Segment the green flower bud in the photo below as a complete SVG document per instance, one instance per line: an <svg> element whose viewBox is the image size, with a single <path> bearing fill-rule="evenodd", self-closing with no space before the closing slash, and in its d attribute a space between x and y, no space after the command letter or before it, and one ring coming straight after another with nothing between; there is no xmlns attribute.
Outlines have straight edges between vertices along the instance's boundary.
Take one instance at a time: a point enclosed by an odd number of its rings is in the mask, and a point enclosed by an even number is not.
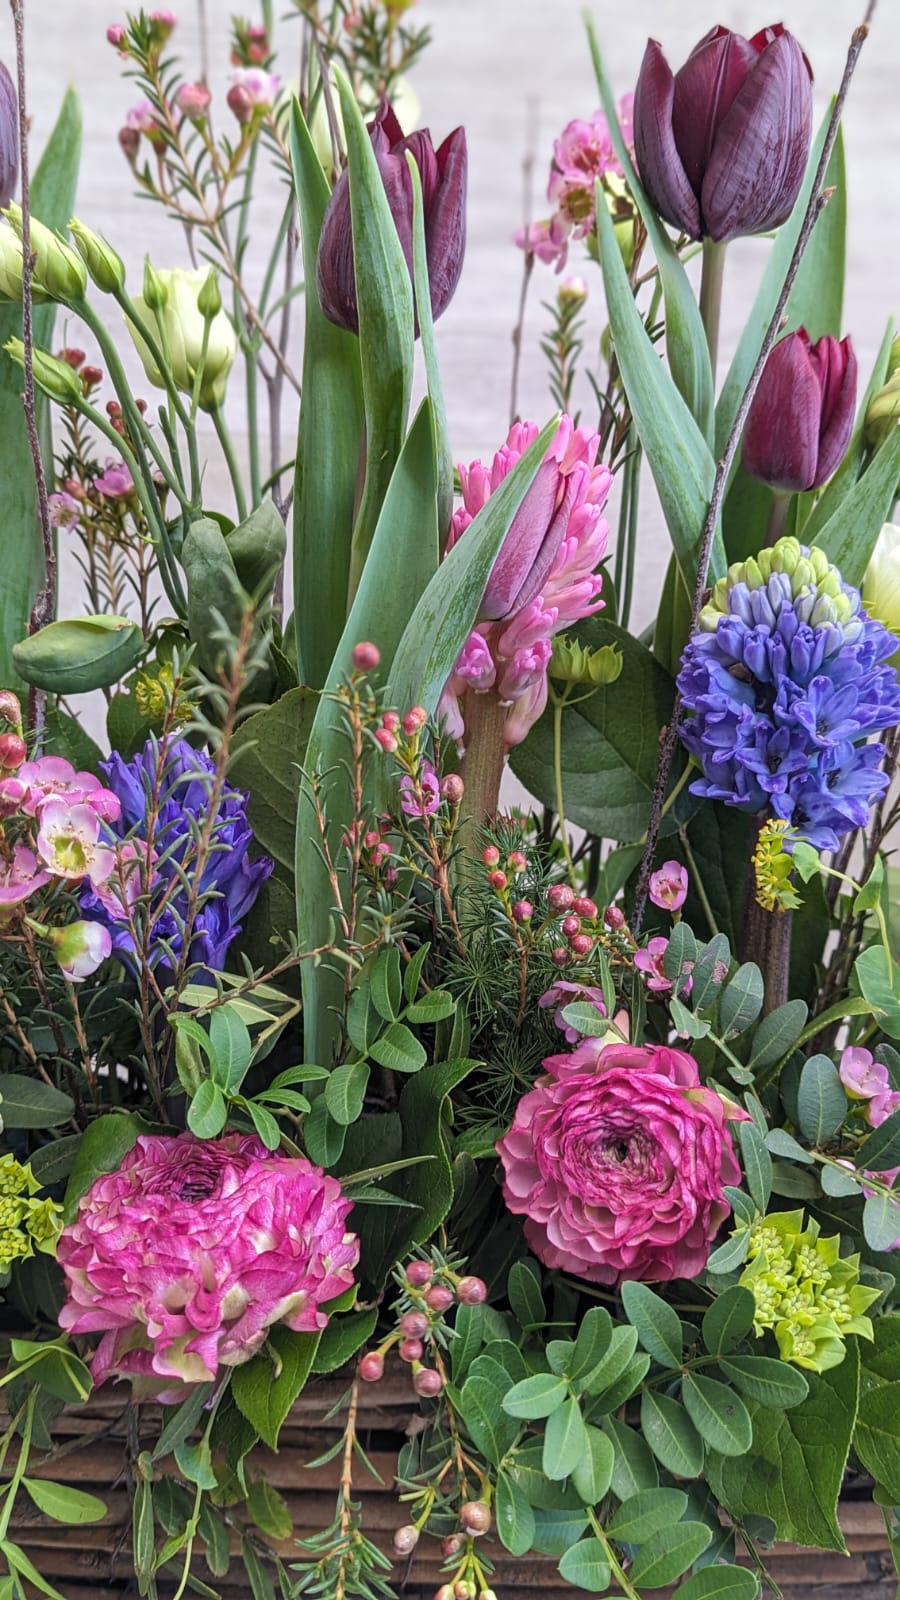
<svg viewBox="0 0 900 1600"><path fill-rule="evenodd" d="M30 1238L37 1249L45 1254L54 1255L56 1244L63 1222L63 1209L50 1198L46 1198L40 1201L32 1201L24 1219L25 1227Z"/></svg>
<svg viewBox="0 0 900 1600"><path fill-rule="evenodd" d="M621 653L615 645L604 645L592 651L579 642L564 635L554 637L549 672L554 679L569 684L592 684L598 687L612 685L620 675L623 666Z"/></svg>
<svg viewBox="0 0 900 1600"><path fill-rule="evenodd" d="M211 321L222 311L222 300L217 269L211 267L197 297L198 308L204 319Z"/></svg>
<svg viewBox="0 0 900 1600"><path fill-rule="evenodd" d="M30 248L34 258L32 273L33 286L49 299L67 303L83 299L87 289L87 274L83 262L72 249L35 218L31 216L29 226ZM21 207L11 203L6 212L13 230L21 244L23 223Z"/></svg>
<svg viewBox="0 0 900 1600"><path fill-rule="evenodd" d="M888 361L888 372L885 384L875 395L870 403L865 416L865 435L867 443L875 448L882 442L892 427L900 418L900 337L893 339Z"/></svg>
<svg viewBox="0 0 900 1600"><path fill-rule="evenodd" d="M154 270L148 264L143 296L134 299L138 322L126 318L126 324L137 349L149 381L158 387L166 387L165 382L144 335L148 334L161 346L167 369L176 388L190 395L202 362L199 402L203 409L216 410L223 401L228 377L238 349L232 322L222 310L204 314L199 302L205 289L210 297L205 303L211 305L213 292L209 285L210 275L204 270ZM152 299L147 298L148 280Z"/></svg>
<svg viewBox="0 0 900 1600"><path fill-rule="evenodd" d="M23 298L23 257L21 244L11 227L0 226L0 300L20 304ZM32 284L32 297L35 302L41 303L46 301L48 296Z"/></svg>
<svg viewBox="0 0 900 1600"><path fill-rule="evenodd" d="M106 240L89 229L75 217L68 224L77 251L84 263L93 282L103 293L115 293L123 288L125 280L125 268L122 259Z"/></svg>
<svg viewBox="0 0 900 1600"><path fill-rule="evenodd" d="M51 399L62 405L69 407L81 403L83 399L82 385L77 375L68 364L35 347L32 353L32 366L35 386ZM12 359L24 367L24 344L20 339L11 338L4 347Z"/></svg>
<svg viewBox="0 0 900 1600"><path fill-rule="evenodd" d="M863 604L867 612L895 634L900 632L900 526L887 523L881 530L863 580L862 591ZM900 653L891 660L896 667L900 663Z"/></svg>

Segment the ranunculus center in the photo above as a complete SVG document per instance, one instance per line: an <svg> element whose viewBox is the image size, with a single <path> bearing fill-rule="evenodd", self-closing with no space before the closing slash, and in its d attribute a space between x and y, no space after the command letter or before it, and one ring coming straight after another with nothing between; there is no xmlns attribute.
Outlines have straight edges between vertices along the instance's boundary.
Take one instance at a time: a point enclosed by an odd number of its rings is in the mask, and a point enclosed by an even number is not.
<svg viewBox="0 0 900 1600"><path fill-rule="evenodd" d="M585 1141L583 1152L584 1162L596 1172L611 1171L629 1177L638 1177L648 1175L653 1171L653 1143L641 1128L601 1125L589 1142Z"/></svg>

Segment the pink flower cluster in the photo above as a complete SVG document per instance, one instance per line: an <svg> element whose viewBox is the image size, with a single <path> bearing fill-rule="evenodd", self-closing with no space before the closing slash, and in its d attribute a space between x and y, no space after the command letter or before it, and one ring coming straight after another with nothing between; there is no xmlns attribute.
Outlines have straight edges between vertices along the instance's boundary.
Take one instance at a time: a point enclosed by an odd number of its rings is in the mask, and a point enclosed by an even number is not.
<svg viewBox="0 0 900 1600"><path fill-rule="evenodd" d="M681 1050L584 1041L573 1052L544 1059L548 1072L520 1102L511 1128L497 1146L505 1171L503 1195L510 1210L526 1217L524 1232L530 1247L544 1264L602 1284L617 1285L626 1280L657 1281L696 1277L704 1268L715 1235L730 1211L723 1187L741 1182L728 1121L745 1120L747 1114L701 1083L696 1061Z"/></svg>
<svg viewBox="0 0 900 1600"><path fill-rule="evenodd" d="M466 695L493 692L508 709L504 730L507 747L520 743L545 707L553 635L601 608L602 577L596 570L607 548L608 525L601 515L613 477L607 468L598 464L599 434L578 426L565 414L537 475L517 512L493 569L478 624L464 644L439 706L449 736L464 744ZM453 515L448 549L452 548L538 435L535 423L516 423L488 469L480 460L459 468L464 503Z"/></svg>
<svg viewBox="0 0 900 1600"><path fill-rule="evenodd" d="M584 1036L579 1029L566 1021L563 1013L568 1006L578 1002L590 1004L601 1018L606 1018L606 1009L601 990L595 986L559 979L538 999L538 1006L543 1009L554 1007L554 1025L562 1031L567 1042L571 1044L577 1043Z"/></svg>
<svg viewBox="0 0 900 1600"><path fill-rule="evenodd" d="M868 1050L860 1047L848 1047L842 1052L838 1075L849 1098L866 1101L865 1111L866 1119L872 1127L878 1127L900 1108L900 1093L892 1088L887 1067L876 1061Z"/></svg>
<svg viewBox="0 0 900 1600"><path fill-rule="evenodd" d="M566 264L570 239L584 239L595 227L595 182L611 175L623 179L623 170L614 149L605 115L598 109L589 120L576 119L569 123L554 143L547 197L555 209L549 218L531 224L516 234L516 244L547 264L554 264L560 273ZM621 131L629 151L633 154L632 108L634 95L629 94L621 101L618 114Z"/></svg>
<svg viewBox="0 0 900 1600"><path fill-rule="evenodd" d="M260 1349L272 1324L283 1323L295 1331L314 1331L326 1327L324 1305L350 1287L359 1254L358 1238L344 1227L351 1205L337 1182L304 1158L269 1152L256 1137L232 1133L212 1142L187 1134L140 1137L117 1171L98 1178L80 1201L76 1220L63 1230L56 1253L67 1280L68 1295L59 1322L69 1334L103 1333L90 1365L96 1385L114 1376L134 1379L166 1404L182 1400L186 1385L213 1380L221 1367L243 1364Z"/></svg>

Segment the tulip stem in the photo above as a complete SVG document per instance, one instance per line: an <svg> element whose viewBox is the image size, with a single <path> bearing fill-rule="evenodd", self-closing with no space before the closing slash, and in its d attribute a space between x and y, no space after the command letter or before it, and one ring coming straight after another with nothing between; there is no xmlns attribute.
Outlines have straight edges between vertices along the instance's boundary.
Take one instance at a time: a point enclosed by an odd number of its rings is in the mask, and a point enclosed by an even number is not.
<svg viewBox="0 0 900 1600"><path fill-rule="evenodd" d="M702 249L702 266L699 305L702 320L706 334L712 374L715 384L726 245L710 239L704 239Z"/></svg>
<svg viewBox="0 0 900 1600"><path fill-rule="evenodd" d="M765 543L767 547L773 547L784 532L792 497L791 493L774 489L773 496L767 527Z"/></svg>
<svg viewBox="0 0 900 1600"><path fill-rule="evenodd" d="M232 438L221 406L215 406L211 411L213 422L225 459L233 489L237 511L238 521L242 522L246 519L247 511L243 483L235 452Z"/></svg>

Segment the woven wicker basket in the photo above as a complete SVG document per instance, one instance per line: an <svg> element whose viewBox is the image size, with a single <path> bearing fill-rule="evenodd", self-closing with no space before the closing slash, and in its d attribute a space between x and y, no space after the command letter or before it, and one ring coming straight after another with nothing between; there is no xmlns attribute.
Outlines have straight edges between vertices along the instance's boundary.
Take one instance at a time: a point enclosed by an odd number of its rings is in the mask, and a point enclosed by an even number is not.
<svg viewBox="0 0 900 1600"><path fill-rule="evenodd" d="M97 1493L107 1502L108 1514L102 1522L84 1527L64 1527L42 1516L20 1495L8 1535L22 1545L41 1572L71 1600L110 1600L111 1595L137 1596L130 1560L130 1498L125 1476L123 1447L128 1433L130 1448L152 1442L154 1418L147 1407L139 1413L123 1404L123 1389L103 1390L86 1405L64 1412L54 1429L59 1451L43 1470L47 1476ZM843 1501L841 1518L850 1557L781 1545L769 1563L773 1577L789 1600L895 1600L896 1585L881 1514L867 1497ZM335 1462L312 1469L306 1467L335 1439L335 1430L320 1421L347 1385L318 1380L304 1393L284 1426L278 1455L260 1447L252 1461L285 1497L294 1520L295 1537L301 1540L331 1523L339 1468ZM409 1386L401 1381L363 1389L360 1396L361 1437L384 1483L380 1486L360 1468L353 1483L363 1504L363 1524L368 1535L386 1550L402 1516L391 1488L398 1448L417 1403ZM485 1542L495 1564L494 1585L502 1600L533 1600L538 1590L575 1600L575 1594L559 1576L555 1562L538 1556L513 1560L501 1548ZM425 1540L414 1563L395 1567L395 1583L407 1600L429 1600L440 1581L438 1544ZM248 1587L239 1560L226 1579L211 1579L200 1561L197 1571L226 1600L248 1600ZM287 1544L279 1548L290 1559L294 1546ZM162 1581L159 1596L171 1592Z"/></svg>

